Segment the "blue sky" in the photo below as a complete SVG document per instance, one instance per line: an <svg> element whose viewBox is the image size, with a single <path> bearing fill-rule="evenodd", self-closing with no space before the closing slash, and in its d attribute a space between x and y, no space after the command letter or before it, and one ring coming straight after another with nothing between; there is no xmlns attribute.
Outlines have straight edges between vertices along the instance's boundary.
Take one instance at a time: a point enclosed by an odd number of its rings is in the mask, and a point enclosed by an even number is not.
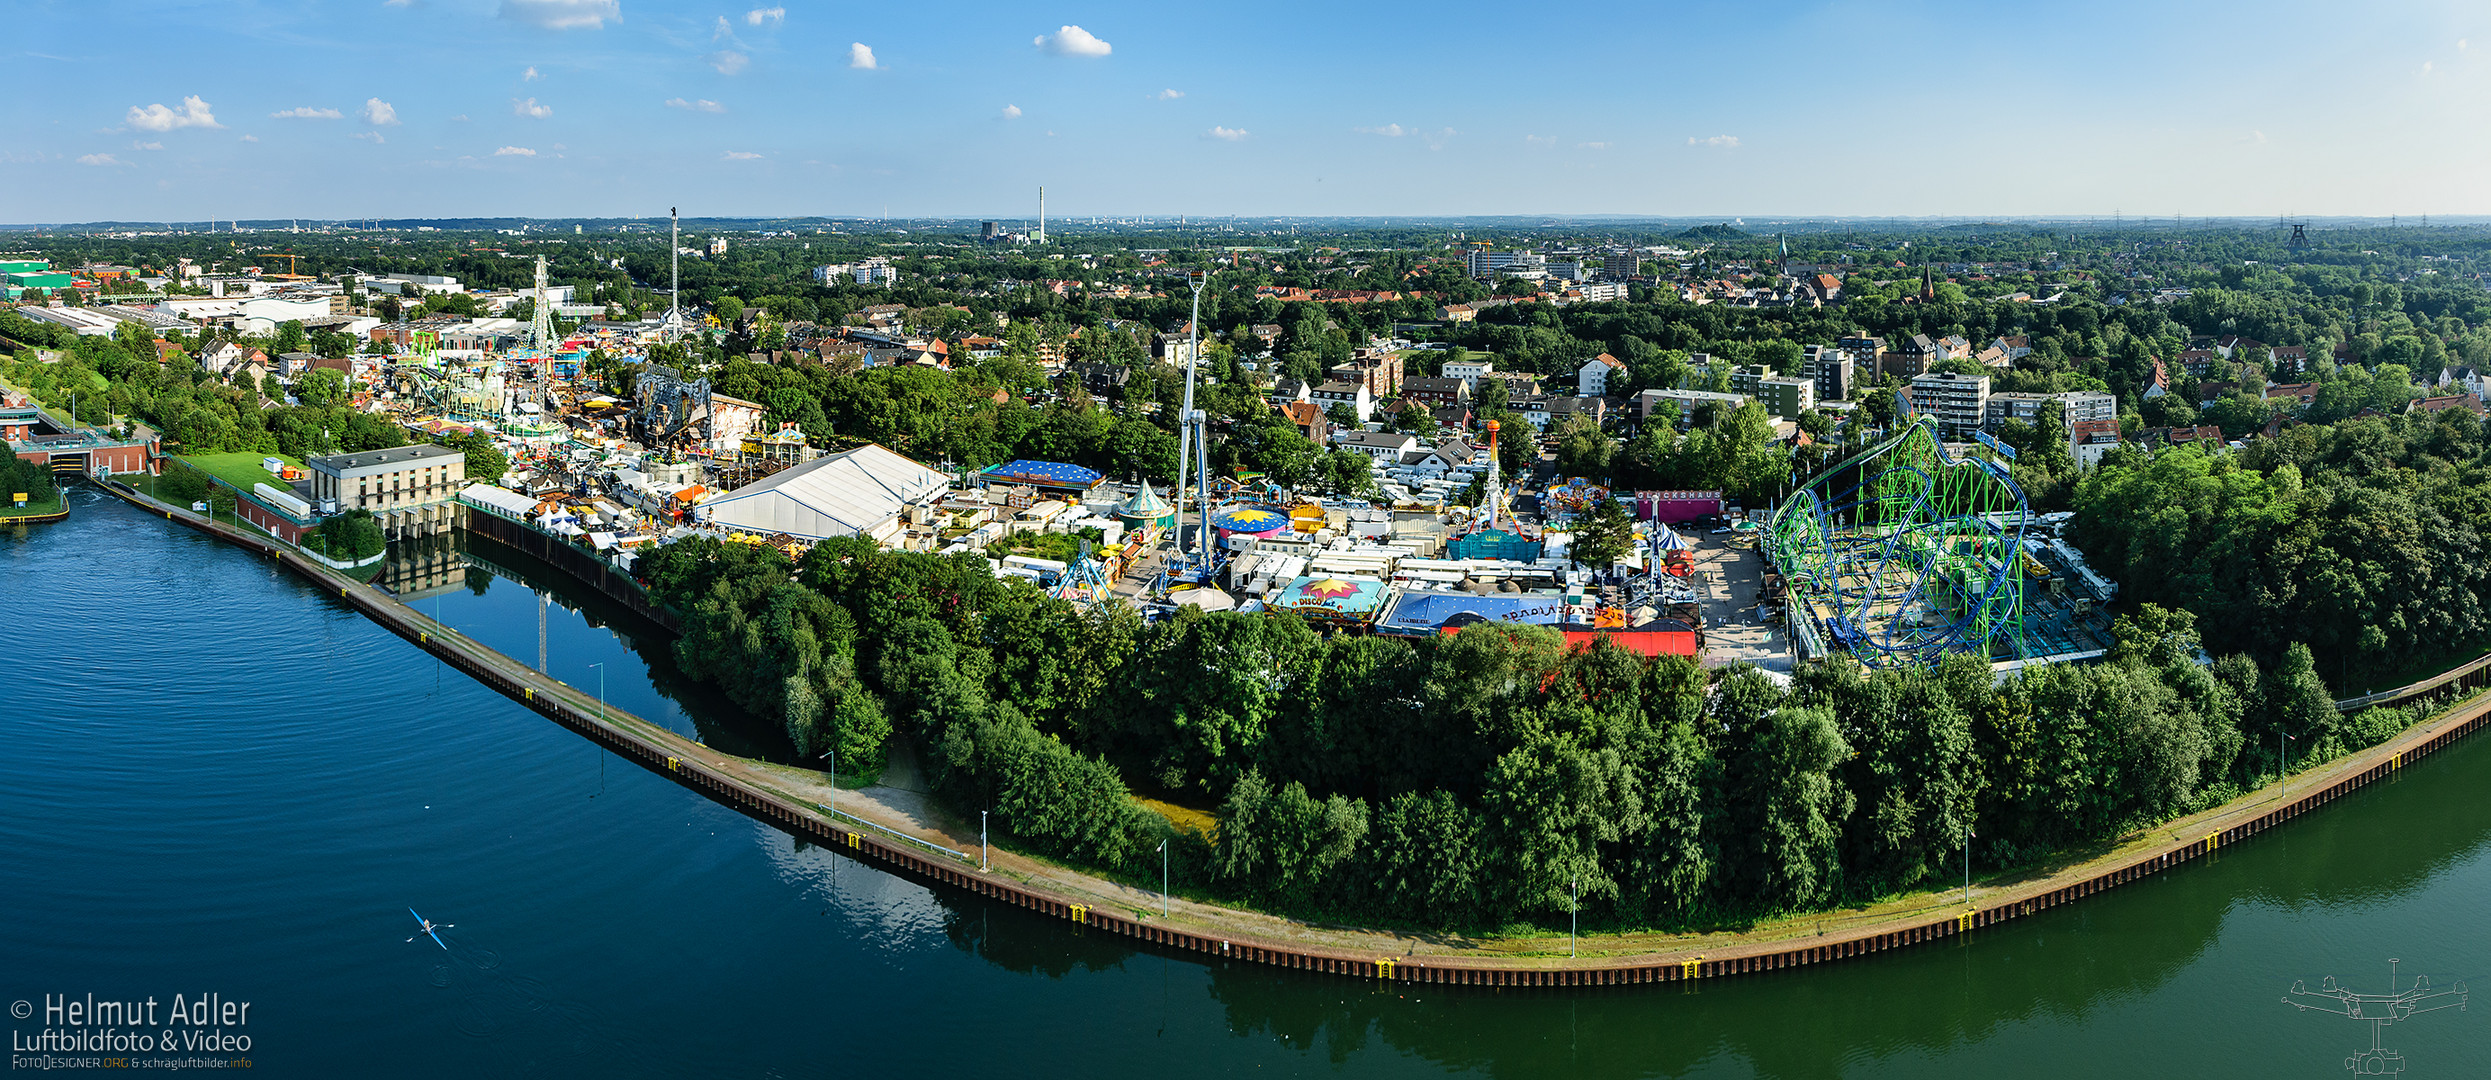
<svg viewBox="0 0 2491 1080"><path fill-rule="evenodd" d="M1041 183L1053 216L1136 214L2206 215L2491 214L2491 5L2450 2L1977 4L1936 2L1511 4L679 3L654 0L14 0L0 16L12 91L0 103L0 222L257 217L555 216L865 214L1029 217Z"/></svg>

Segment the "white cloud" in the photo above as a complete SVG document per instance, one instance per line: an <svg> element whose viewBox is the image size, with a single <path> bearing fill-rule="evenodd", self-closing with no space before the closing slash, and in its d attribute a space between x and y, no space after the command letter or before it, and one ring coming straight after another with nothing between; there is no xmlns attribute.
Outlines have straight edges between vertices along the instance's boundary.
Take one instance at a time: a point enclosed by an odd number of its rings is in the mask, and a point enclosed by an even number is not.
<svg viewBox="0 0 2491 1080"><path fill-rule="evenodd" d="M91 166L112 167L133 164L118 160L114 155L107 153L91 153L80 157L76 159L79 164Z"/></svg>
<svg viewBox="0 0 2491 1080"><path fill-rule="evenodd" d="M527 67L523 73L523 81L534 81L542 78L537 68L531 65Z"/></svg>
<svg viewBox="0 0 2491 1080"><path fill-rule="evenodd" d="M723 39L732 39L734 35L732 25L725 16L718 16L714 24L713 41Z"/></svg>
<svg viewBox="0 0 2491 1080"><path fill-rule="evenodd" d="M2428 76L2433 72L2434 66L2433 62L2427 60L2422 63L2419 73L2424 76Z"/></svg>
<svg viewBox="0 0 2491 1080"><path fill-rule="evenodd" d="M1033 39L1033 44L1045 51L1060 55L1086 57L1103 57L1112 53L1112 46L1079 26L1063 25L1056 33L1039 35Z"/></svg>
<svg viewBox="0 0 2491 1080"><path fill-rule="evenodd" d="M873 70L878 69L878 61L872 49L861 42L851 43L849 65L853 69Z"/></svg>
<svg viewBox="0 0 2491 1080"><path fill-rule="evenodd" d="M732 50L723 50L704 57L720 74L732 76L744 69L749 64L749 56Z"/></svg>
<svg viewBox="0 0 2491 1080"><path fill-rule="evenodd" d="M502 17L553 30L601 28L607 19L620 20L620 0L502 0L500 11Z"/></svg>
<svg viewBox="0 0 2491 1080"><path fill-rule="evenodd" d="M512 99L513 115L540 120L549 118L553 110L550 105L540 105L534 97L524 99Z"/></svg>
<svg viewBox="0 0 2491 1080"><path fill-rule="evenodd" d="M1577 149L1602 150L1609 149L1611 144L1606 142L1582 142L1577 144Z"/></svg>
<svg viewBox="0 0 2491 1080"><path fill-rule="evenodd" d="M494 151L493 157L508 156L531 157L537 156L537 152L533 149L516 146L504 146Z"/></svg>
<svg viewBox="0 0 2491 1080"><path fill-rule="evenodd" d="M739 161L760 159L763 155L754 152L730 151L724 154L722 160Z"/></svg>
<svg viewBox="0 0 2491 1080"><path fill-rule="evenodd" d="M240 137L240 141L253 143L260 142L259 138L255 135L245 135Z"/></svg>
<svg viewBox="0 0 2491 1080"><path fill-rule="evenodd" d="M1352 128L1355 133L1378 135L1388 137L1400 137L1411 133L1396 123L1377 127L1364 127Z"/></svg>
<svg viewBox="0 0 2491 1080"><path fill-rule="evenodd" d="M2469 49L2469 41L2466 39L2459 39L2456 44L2459 51L2465 51Z"/></svg>
<svg viewBox="0 0 2491 1080"><path fill-rule="evenodd" d="M412 6L417 0L384 0L383 6L404 7Z"/></svg>
<svg viewBox="0 0 2491 1080"><path fill-rule="evenodd" d="M678 97L666 101L665 105L669 107L708 113L723 113L727 111L720 103L707 99L688 100Z"/></svg>
<svg viewBox="0 0 2491 1080"><path fill-rule="evenodd" d="M1007 104L1003 109L1001 115L1007 119L1016 119L1022 116L1023 112L1017 105Z"/></svg>
<svg viewBox="0 0 2491 1080"><path fill-rule="evenodd" d="M305 106L269 113L271 118L317 119L328 120L342 119L343 115L338 109Z"/></svg>
<svg viewBox="0 0 2491 1080"><path fill-rule="evenodd" d="M749 10L744 18L748 26L762 26L765 22L774 23L783 23L785 12L784 6Z"/></svg>
<svg viewBox="0 0 2491 1080"><path fill-rule="evenodd" d="M1181 98L1185 96L1183 92L1171 88L1169 89L1164 89L1155 96L1157 100L1172 100Z"/></svg>
<svg viewBox="0 0 2491 1080"><path fill-rule="evenodd" d="M372 142L376 144L382 144L386 142L385 138L379 131L351 133L351 137Z"/></svg>
<svg viewBox="0 0 2491 1080"><path fill-rule="evenodd" d="M461 113L450 118L452 122L469 122L469 115Z"/></svg>
<svg viewBox="0 0 2491 1080"><path fill-rule="evenodd" d="M164 148L160 141L135 141L131 144L133 149L148 151L160 151Z"/></svg>
<svg viewBox="0 0 2491 1080"><path fill-rule="evenodd" d="M1229 141L1240 141L1248 137L1249 133L1246 129L1232 129L1221 126L1215 126L1206 133L1208 137Z"/></svg>
<svg viewBox="0 0 2491 1080"><path fill-rule="evenodd" d="M222 128L212 115L211 106L195 94L184 98L179 111L158 103L143 107L132 106L128 112L125 120L130 127L148 131L163 132L187 127Z"/></svg>
<svg viewBox="0 0 2491 1080"><path fill-rule="evenodd" d="M1556 139L1552 136L1527 135L1523 138L1527 145L1548 147L1554 146Z"/></svg>
<svg viewBox="0 0 2491 1080"><path fill-rule="evenodd" d="M400 123L393 105L378 98L368 98L361 112L362 117L369 123L376 127L396 126Z"/></svg>
<svg viewBox="0 0 2491 1080"><path fill-rule="evenodd" d="M1732 135L1716 135L1708 137L1690 137L1687 141L1688 145L1721 148L1736 148L1741 145L1740 138Z"/></svg>

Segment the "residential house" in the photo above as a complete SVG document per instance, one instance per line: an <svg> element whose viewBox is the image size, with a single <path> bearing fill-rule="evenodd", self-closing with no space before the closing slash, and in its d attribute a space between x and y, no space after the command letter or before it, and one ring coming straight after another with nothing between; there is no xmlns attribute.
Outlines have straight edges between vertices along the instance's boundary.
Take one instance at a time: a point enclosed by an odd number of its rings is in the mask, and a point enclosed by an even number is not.
<svg viewBox="0 0 2491 1080"><path fill-rule="evenodd" d="M1404 455L1419 450L1421 445L1415 436L1397 432L1371 432L1358 430L1340 432L1333 437L1333 445L1336 449L1359 453L1384 466L1398 466Z"/></svg>
<svg viewBox="0 0 2491 1080"><path fill-rule="evenodd" d="M1311 388L1308 395L1309 400L1328 411L1333 404L1348 405L1361 425L1372 419L1375 400L1365 383L1330 381Z"/></svg>
<svg viewBox="0 0 2491 1080"><path fill-rule="evenodd" d="M2265 401L2273 402L2283 399L2292 399L2295 410L2313 405L2321 387L2316 383L2273 384L2264 390Z"/></svg>
<svg viewBox="0 0 2491 1080"><path fill-rule="evenodd" d="M1718 411L1737 410L1750 400L1746 395L1683 389L1647 388L1636 395L1634 399L1637 422L1648 421L1664 403L1676 407L1678 425L1682 430L1691 426L1698 408L1709 405Z"/></svg>
<svg viewBox="0 0 2491 1080"><path fill-rule="evenodd" d="M1371 397L1379 401L1401 396L1404 379L1404 363L1398 358L1381 353L1362 353L1347 363L1335 366L1326 373L1334 381L1363 383L1368 389Z"/></svg>
<svg viewBox="0 0 2491 1080"><path fill-rule="evenodd" d="M1441 373L1443 377L1460 380L1475 393L1478 378L1495 373L1494 360L1490 358L1448 361L1442 365Z"/></svg>
<svg viewBox="0 0 2491 1080"><path fill-rule="evenodd" d="M1539 375L1520 372L1499 372L1491 371L1480 376L1484 380L1492 380L1502 385L1509 400L1523 397L1534 396L1544 393L1543 381Z"/></svg>
<svg viewBox="0 0 2491 1080"><path fill-rule="evenodd" d="M1588 416L1596 426L1605 420L1606 398L1581 396L1551 396L1543 398L1533 398L1528 400L1542 403L1548 422L1555 423L1575 415Z"/></svg>
<svg viewBox="0 0 2491 1080"><path fill-rule="evenodd" d="M1311 441L1320 447L1329 442L1332 424L1322 408L1309 401L1290 401L1280 405L1281 412Z"/></svg>
<svg viewBox="0 0 2491 1080"><path fill-rule="evenodd" d="M2140 396L2145 400L2151 400L2170 394L2170 380L2167 369L2160 357L2153 360L2151 372L2147 385Z"/></svg>
<svg viewBox="0 0 2491 1080"><path fill-rule="evenodd" d="M1404 398L1435 408L1447 406L1467 406L1472 396L1470 384L1459 378L1414 378L1406 381L1402 391Z"/></svg>
<svg viewBox="0 0 2491 1080"><path fill-rule="evenodd" d="M1590 397L1603 397L1608 394L1612 381L1623 383L1626 377L1625 364L1604 351L1585 363L1578 371L1578 386L1580 395Z"/></svg>
<svg viewBox="0 0 2491 1080"><path fill-rule="evenodd" d="M2120 422L2115 418L2078 421L2072 425L2070 436L2072 454L2079 469L2090 469L2097 466L2106 453L2121 442Z"/></svg>
<svg viewBox="0 0 2491 1080"><path fill-rule="evenodd" d="M2470 412L2478 417L2491 415L2491 410L2487 410L2479 397L2471 393L2420 398L2409 403L2406 412L2436 413L2452 409Z"/></svg>
<svg viewBox="0 0 2491 1080"><path fill-rule="evenodd" d="M1464 438L1455 435L1442 441L1429 451L1417 465L1421 468L1442 472L1462 467L1473 462L1483 447L1474 445Z"/></svg>
<svg viewBox="0 0 2491 1080"><path fill-rule="evenodd" d="M2452 389L2481 398L2486 385L2485 377L2475 367L2459 365L2443 369L2436 383L2437 387L2444 390Z"/></svg>
<svg viewBox="0 0 2491 1080"><path fill-rule="evenodd" d="M1058 378L1076 382L1093 397L1108 398L1118 397L1131 378L1131 368L1125 365L1089 362L1075 362L1067 365Z"/></svg>
<svg viewBox="0 0 2491 1080"><path fill-rule="evenodd" d="M1895 375L1904 378L1915 378L1928 372L1930 368L1942 358L1942 348L1936 341L1923 334L1914 334L1910 338L1898 340L1882 356L1878 369L1881 374Z"/></svg>

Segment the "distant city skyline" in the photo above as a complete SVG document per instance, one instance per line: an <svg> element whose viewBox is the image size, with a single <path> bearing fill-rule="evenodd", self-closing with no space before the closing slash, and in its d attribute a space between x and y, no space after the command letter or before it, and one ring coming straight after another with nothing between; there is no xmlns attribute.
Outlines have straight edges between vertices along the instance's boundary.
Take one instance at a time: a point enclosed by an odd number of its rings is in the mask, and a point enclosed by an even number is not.
<svg viewBox="0 0 2491 1080"><path fill-rule="evenodd" d="M0 221L662 216L669 204L701 217L1030 218L1043 182L1052 216L1603 216L1717 218L2444 216L2491 214L2491 145L2474 135L2491 113L2491 12L2459 3L2101 4L2075 9L1937 2L1514 9L1481 5L1195 8L1134 5L845 8L782 0L701 5L640 0L355 0L349 3L187 0L139 8L49 2L11 11L17 89L0 107L11 134L0 153Z"/></svg>

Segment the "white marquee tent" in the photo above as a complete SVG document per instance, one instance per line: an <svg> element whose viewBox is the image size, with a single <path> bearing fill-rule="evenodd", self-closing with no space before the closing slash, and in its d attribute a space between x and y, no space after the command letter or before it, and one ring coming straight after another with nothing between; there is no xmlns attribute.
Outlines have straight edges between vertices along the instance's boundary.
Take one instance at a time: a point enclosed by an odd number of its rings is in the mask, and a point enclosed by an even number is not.
<svg viewBox="0 0 2491 1080"><path fill-rule="evenodd" d="M701 510L708 521L739 531L760 534L781 534L808 539L863 535L884 540L910 506L928 504L940 498L950 483L945 475L880 446L871 444L791 467L703 504Z"/></svg>

